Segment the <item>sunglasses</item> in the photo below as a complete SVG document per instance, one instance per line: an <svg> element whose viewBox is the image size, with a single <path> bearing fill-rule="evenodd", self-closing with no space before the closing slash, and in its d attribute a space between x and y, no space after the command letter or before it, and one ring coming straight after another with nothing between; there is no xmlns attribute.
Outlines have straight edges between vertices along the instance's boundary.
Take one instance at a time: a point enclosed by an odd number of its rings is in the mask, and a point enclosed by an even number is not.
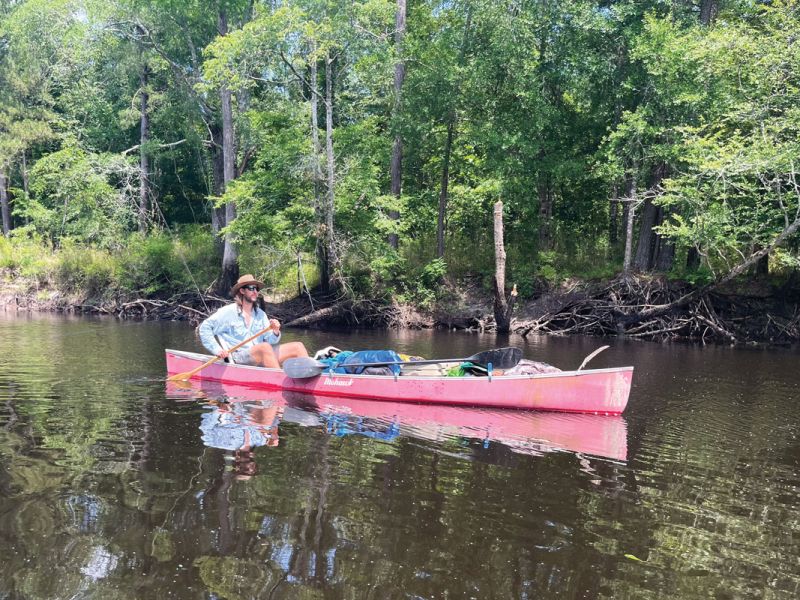
<svg viewBox="0 0 800 600"><path fill-rule="evenodd" d="M250 291L258 291L259 288L255 285L245 285L247 286L242 286L242 289Z"/></svg>

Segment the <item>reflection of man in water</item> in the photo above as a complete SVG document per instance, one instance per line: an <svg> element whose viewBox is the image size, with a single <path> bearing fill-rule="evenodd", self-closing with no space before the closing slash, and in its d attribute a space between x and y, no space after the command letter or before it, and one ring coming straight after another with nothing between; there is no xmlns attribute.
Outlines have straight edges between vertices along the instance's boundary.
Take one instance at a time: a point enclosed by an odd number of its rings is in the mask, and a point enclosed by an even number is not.
<svg viewBox="0 0 800 600"><path fill-rule="evenodd" d="M215 404L212 411L205 413L201 418L202 440L206 446L233 451L233 469L237 479L248 479L256 474L256 464L253 448L260 446L277 446L279 442L278 428L283 412L282 408L267 400Z"/></svg>

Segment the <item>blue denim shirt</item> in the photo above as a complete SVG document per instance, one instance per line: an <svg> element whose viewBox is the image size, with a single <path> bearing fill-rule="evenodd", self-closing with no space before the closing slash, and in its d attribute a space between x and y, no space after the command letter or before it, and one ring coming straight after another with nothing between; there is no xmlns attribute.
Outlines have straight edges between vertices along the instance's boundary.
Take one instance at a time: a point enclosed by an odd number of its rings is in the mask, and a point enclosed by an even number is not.
<svg viewBox="0 0 800 600"><path fill-rule="evenodd" d="M209 317L200 325L199 330L200 339L203 345L210 353L215 355L222 349L215 336L224 341L229 348L237 344L269 326L269 320L265 312L257 307L253 308L252 319L249 327L245 324L245 319L241 309L235 302L221 308ZM241 348L247 348L258 343L266 342L272 345L279 343L280 339L280 332L276 335L272 330L261 335Z"/></svg>

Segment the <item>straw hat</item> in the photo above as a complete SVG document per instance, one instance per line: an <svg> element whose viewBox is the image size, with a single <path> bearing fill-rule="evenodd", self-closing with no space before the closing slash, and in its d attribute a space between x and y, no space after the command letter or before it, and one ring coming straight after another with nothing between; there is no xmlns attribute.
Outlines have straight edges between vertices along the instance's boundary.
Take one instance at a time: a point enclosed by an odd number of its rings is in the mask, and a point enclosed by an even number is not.
<svg viewBox="0 0 800 600"><path fill-rule="evenodd" d="M252 274L245 274L240 277L235 285L231 288L230 295L231 297L235 297L238 292L240 288L246 285L256 285L259 290L265 286L261 281L256 280Z"/></svg>

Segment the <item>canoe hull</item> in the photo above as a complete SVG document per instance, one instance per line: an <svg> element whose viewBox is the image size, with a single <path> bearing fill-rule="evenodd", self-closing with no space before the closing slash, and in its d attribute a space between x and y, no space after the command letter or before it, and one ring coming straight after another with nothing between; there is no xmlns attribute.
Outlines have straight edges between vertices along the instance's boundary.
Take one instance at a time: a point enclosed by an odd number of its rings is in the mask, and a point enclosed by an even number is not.
<svg viewBox="0 0 800 600"><path fill-rule="evenodd" d="M430 377L327 374L307 379L293 379L286 376L282 370L221 363L211 364L192 378L247 385L261 388L300 392L311 395L385 401L535 410L542 410L602 414L621 414L627 405L634 367L626 367L563 372L524 376L482 377ZM193 370L212 357L208 355L168 349L166 353L167 370L170 375Z"/></svg>
<svg viewBox="0 0 800 600"><path fill-rule="evenodd" d="M211 381L196 381L189 383L166 382L166 396L179 401L205 401L221 399L230 404L255 402L257 406L278 407L282 412L281 423L297 423L303 426L324 426L326 431L338 435L385 433L390 440L396 435L440 443L446 440L467 438L480 441L486 447L493 443L501 444L517 453L535 455L564 451L619 461L627 461L627 428L625 417L557 412L527 411L421 404L325 397L279 390L267 390L241 385Z"/></svg>

